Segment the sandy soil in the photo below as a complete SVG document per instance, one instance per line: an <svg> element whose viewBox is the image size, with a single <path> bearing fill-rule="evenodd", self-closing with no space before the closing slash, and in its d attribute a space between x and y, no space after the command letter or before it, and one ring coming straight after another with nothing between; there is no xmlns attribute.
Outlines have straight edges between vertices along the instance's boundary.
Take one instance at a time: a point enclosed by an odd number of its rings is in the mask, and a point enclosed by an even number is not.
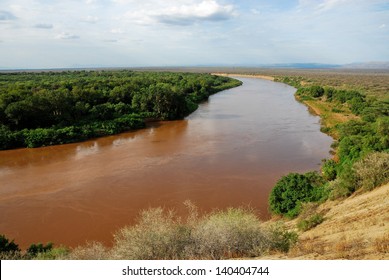
<svg viewBox="0 0 389 280"><path fill-rule="evenodd" d="M238 74L220 73L212 73L212 75L224 76L228 76L228 77L232 76L236 77L251 78L257 78L269 80L274 81L274 77L265 75L253 74L254 75L248 74Z"/></svg>
<svg viewBox="0 0 389 280"><path fill-rule="evenodd" d="M374 259L372 260L384 259L389 260L389 183L370 192L361 194L356 194L351 197L341 201L329 201L321 205L316 209L316 213L324 214L324 222L312 229L299 234L299 243L287 254L276 254L262 257L262 259ZM287 222L287 227L296 228L297 220Z"/></svg>

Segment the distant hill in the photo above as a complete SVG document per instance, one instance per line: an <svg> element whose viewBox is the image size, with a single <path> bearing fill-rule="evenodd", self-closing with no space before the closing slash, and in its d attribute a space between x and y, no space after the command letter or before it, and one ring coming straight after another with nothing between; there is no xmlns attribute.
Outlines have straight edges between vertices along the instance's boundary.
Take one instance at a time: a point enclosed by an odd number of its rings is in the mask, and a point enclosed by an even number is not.
<svg viewBox="0 0 389 280"><path fill-rule="evenodd" d="M389 69L389 62L366 62L364 63L355 63L343 65L342 68L347 69Z"/></svg>
<svg viewBox="0 0 389 280"><path fill-rule="evenodd" d="M335 64L331 64L311 63L284 63L282 64L276 64L264 65L261 67L270 68L282 68L301 69L330 69L342 67L341 65Z"/></svg>

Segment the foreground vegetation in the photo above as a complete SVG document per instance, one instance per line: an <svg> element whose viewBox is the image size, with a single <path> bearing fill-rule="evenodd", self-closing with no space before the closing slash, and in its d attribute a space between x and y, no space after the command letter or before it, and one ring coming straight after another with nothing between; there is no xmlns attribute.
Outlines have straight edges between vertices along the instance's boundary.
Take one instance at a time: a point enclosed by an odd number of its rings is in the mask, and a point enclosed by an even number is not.
<svg viewBox="0 0 389 280"><path fill-rule="evenodd" d="M71 250L64 248L53 248L51 244L43 246L42 244L32 245L33 250L29 249L25 252L21 252L13 242L8 241L4 246L0 245L1 259L80 259L84 260L107 259L124 259L147 260L172 259L223 259L237 257L250 257L263 255L272 251L287 252L297 239L296 233L288 231L280 224L276 224L269 227L264 227L253 210L241 208L232 208L222 211L216 211L200 216L196 207L187 201L188 214L187 219L178 218L173 212L158 208L151 209L141 212L138 223L121 229L114 236L114 244L111 249L97 242L91 242L86 245Z"/></svg>
<svg viewBox="0 0 389 280"><path fill-rule="evenodd" d="M69 71L67 72L16 73L0 73L0 149L7 149L21 147L35 147L74 142L144 127L146 119L157 119L166 120L181 119L197 109L199 103L207 99L210 95L222 90L240 85L241 82L233 79L206 74L118 71Z"/></svg>

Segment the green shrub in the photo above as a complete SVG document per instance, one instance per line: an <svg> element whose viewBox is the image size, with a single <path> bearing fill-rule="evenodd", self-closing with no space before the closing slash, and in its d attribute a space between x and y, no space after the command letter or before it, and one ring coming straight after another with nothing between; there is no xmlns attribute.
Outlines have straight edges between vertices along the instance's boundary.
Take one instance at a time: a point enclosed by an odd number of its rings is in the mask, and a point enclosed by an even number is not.
<svg viewBox="0 0 389 280"><path fill-rule="evenodd" d="M41 244L43 243L39 243L37 244L31 244L27 250L26 252L29 256L33 258L37 256L38 254L42 254L46 253L54 248L52 243L48 243L45 245Z"/></svg>
<svg viewBox="0 0 389 280"><path fill-rule="evenodd" d="M9 239L4 235L0 235L0 253L13 253L20 252L19 246L12 240L13 241L9 241Z"/></svg>
<svg viewBox="0 0 389 280"><path fill-rule="evenodd" d="M38 253L33 259L36 260L60 260L67 259L70 252L70 251L68 248L64 247L57 247L46 251Z"/></svg>
<svg viewBox="0 0 389 280"><path fill-rule="evenodd" d="M335 179L337 175L337 170L336 172L337 166L336 162L332 159L328 160L324 160L322 165L321 168L322 175L325 180L330 181L334 180Z"/></svg>
<svg viewBox="0 0 389 280"><path fill-rule="evenodd" d="M298 236L296 232L292 231L288 231L284 224L280 223L275 223L277 224L272 225L269 230L270 236L269 241L270 239L270 250L277 251L285 253L289 251L296 243L298 240Z"/></svg>
<svg viewBox="0 0 389 280"><path fill-rule="evenodd" d="M320 224L324 221L324 218L322 214L315 214L305 219L303 219L298 222L297 226L299 230L306 231L315 227Z"/></svg>
<svg viewBox="0 0 389 280"><path fill-rule="evenodd" d="M350 166L347 165L338 178L330 183L329 189L331 189L331 193L330 197L334 199L342 197L346 197L358 190L368 191L374 188L385 184L389 182L389 153L383 152L372 152Z"/></svg>
<svg viewBox="0 0 389 280"><path fill-rule="evenodd" d="M272 213L284 215L288 217L293 217L297 216L300 210L300 206L302 202L319 201L325 196L324 179L316 172L309 172L305 174L291 173L281 178L272 190L269 199L270 209Z"/></svg>

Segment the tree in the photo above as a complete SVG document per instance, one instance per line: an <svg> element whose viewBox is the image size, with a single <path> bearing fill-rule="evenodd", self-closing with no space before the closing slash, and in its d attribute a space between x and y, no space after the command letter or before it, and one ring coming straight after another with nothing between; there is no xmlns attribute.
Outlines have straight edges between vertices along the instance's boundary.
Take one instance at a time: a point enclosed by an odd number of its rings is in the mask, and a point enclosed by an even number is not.
<svg viewBox="0 0 389 280"><path fill-rule="evenodd" d="M323 178L316 172L309 172L305 174L291 173L281 178L272 190L269 199L270 209L272 213L277 214L285 215L289 217L295 217L299 212L301 203L305 202L318 201L323 197L324 193L323 182L324 184Z"/></svg>
<svg viewBox="0 0 389 280"><path fill-rule="evenodd" d="M20 252L19 246L16 244L15 244L13 240L11 241L8 240L5 236L6 235L0 235L0 253L7 253L16 252Z"/></svg>

